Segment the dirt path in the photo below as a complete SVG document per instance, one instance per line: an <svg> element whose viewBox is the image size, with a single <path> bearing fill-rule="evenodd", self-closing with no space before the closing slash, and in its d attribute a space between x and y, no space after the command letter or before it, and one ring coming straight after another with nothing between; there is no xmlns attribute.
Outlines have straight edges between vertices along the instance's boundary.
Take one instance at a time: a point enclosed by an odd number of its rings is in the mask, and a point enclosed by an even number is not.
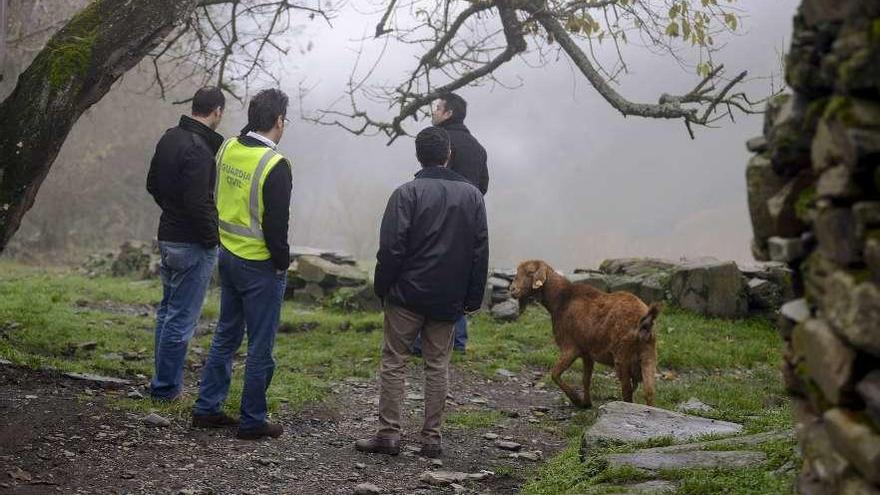
<svg viewBox="0 0 880 495"><path fill-rule="evenodd" d="M535 461L511 458L482 435L490 432L524 445L523 451L541 451L545 458L554 455L566 444L560 432L573 411L560 403L558 391L534 386L539 375L529 372L489 380L460 370L452 374L453 397L447 412L498 411L498 421L486 428L446 427L444 439L445 455L442 468L421 457L413 449L421 411L421 372L411 365L410 369L403 455L392 457L362 454L353 449L354 439L371 434L377 424L375 383L349 380L334 385L332 400L296 414L283 408L273 418L281 421L287 431L279 440L247 442L234 439L234 430L200 430L190 428L185 419L172 419L171 427L153 427L142 422L143 414L116 410L107 405L111 396L128 392L90 391L85 385L50 373L0 365L0 493L23 494L68 493L235 494L350 494L358 483L368 482L379 486L385 494L453 493L453 487L437 488L420 483L419 476L427 470L438 469L475 473L485 469L497 473L479 482L468 482L465 493L516 494L528 473L538 465Z"/></svg>

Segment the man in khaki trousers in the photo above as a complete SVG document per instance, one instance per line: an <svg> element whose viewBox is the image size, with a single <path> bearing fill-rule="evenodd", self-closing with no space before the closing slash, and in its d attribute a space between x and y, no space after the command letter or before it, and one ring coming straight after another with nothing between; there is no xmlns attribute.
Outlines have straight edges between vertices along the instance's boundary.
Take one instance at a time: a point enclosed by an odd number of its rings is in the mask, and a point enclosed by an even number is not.
<svg viewBox="0 0 880 495"><path fill-rule="evenodd" d="M422 353L425 363L425 417L421 432L422 456L441 457L441 426L447 391L448 368L453 345L453 325L463 314L477 311L481 304L488 271L488 236L485 208L481 192L463 177L446 168L450 153L449 136L441 127L427 127L416 136L416 155L422 167L413 180L399 187L389 199L382 222L374 283L375 293L385 302L384 341L380 371L379 429L374 436L355 442L358 451L396 455L400 452L401 409L404 396L405 363L417 335L422 334Z"/></svg>

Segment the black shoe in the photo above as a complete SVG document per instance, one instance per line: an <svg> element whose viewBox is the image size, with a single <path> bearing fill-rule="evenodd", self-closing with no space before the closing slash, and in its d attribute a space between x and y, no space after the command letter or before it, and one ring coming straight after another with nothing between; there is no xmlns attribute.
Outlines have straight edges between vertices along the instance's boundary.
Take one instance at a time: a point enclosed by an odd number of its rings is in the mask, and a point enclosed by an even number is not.
<svg viewBox="0 0 880 495"><path fill-rule="evenodd" d="M278 438L283 432L283 427L279 424L267 422L260 426L255 428L242 429L240 426L235 437L245 440L257 440L265 437Z"/></svg>
<svg viewBox="0 0 880 495"><path fill-rule="evenodd" d="M192 426L199 428L222 428L236 426L240 423L238 420L224 413L218 413L220 414L208 415L200 415L192 414Z"/></svg>
<svg viewBox="0 0 880 495"><path fill-rule="evenodd" d="M422 444L420 454L424 457L435 459L441 457L443 453L442 448L440 444Z"/></svg>
<svg viewBox="0 0 880 495"><path fill-rule="evenodd" d="M356 440L355 446L356 450L369 453L378 453L390 455L398 455L400 451L399 440L395 440L377 437L374 437Z"/></svg>

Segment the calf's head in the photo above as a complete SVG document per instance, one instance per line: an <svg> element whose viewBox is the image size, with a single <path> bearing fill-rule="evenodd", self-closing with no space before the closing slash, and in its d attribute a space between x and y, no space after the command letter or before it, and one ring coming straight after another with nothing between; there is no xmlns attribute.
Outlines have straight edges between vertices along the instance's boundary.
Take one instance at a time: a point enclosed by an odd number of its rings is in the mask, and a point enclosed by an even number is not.
<svg viewBox="0 0 880 495"><path fill-rule="evenodd" d="M511 294L514 298L522 300L534 295L540 293L546 282L549 274L552 270L545 262L538 260L531 260L520 263L517 269L516 277L511 284L509 289Z"/></svg>

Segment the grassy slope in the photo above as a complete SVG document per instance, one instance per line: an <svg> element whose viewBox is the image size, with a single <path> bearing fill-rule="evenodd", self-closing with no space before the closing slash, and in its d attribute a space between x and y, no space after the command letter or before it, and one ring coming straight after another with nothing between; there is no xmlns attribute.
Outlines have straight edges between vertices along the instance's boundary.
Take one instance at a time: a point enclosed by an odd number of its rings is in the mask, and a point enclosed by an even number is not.
<svg viewBox="0 0 880 495"><path fill-rule="evenodd" d="M49 367L69 371L89 371L118 376L150 375L151 371L153 317L136 314L116 314L92 308L107 301L123 304L154 304L162 295L159 282L121 279L89 279L61 269L38 269L0 262L0 357L33 367ZM789 410L779 378L780 341L773 327L763 320L731 321L708 319L684 312L667 310L658 321L660 365L665 378L658 382L657 406L669 408L693 396L716 407L712 417L744 423L749 433L792 425ZM277 370L270 395L270 407L275 409L282 400L294 409L319 401L330 394L331 383L350 376L368 377L376 370L382 333L357 331L381 325L380 314L356 314L310 309L285 302L281 321L294 327L318 325L313 331L280 334L276 343ZM469 353L454 358L457 364L491 376L498 367L515 371L523 367L549 368L556 356L545 311L533 307L516 323L499 324L484 316L477 317L471 327ZM681 493L769 494L790 492L791 475L777 476L773 471L793 458L793 442L774 442L761 446L771 457L767 466L730 472L698 471L664 473L664 478L682 480ZM636 473L599 470L593 462L583 466L576 457L580 434L593 415L589 412L578 413L566 428L571 444L563 453L543 466L523 490L528 494L582 493L600 481L622 482L639 478ZM598 365L593 388L594 401L600 403L620 397L617 384L609 369ZM485 427L496 419L464 413L449 417L450 427ZM186 415L189 405L170 406L130 400L123 407L156 409L167 414ZM212 290L202 316L212 322L218 314L218 293ZM227 408L237 410L240 378L234 380ZM210 335L197 337L191 345L206 352L210 345ZM107 359L106 354L135 353L129 360ZM580 363L568 373L568 380L579 381ZM76 350L77 343L96 342L94 350Z"/></svg>

